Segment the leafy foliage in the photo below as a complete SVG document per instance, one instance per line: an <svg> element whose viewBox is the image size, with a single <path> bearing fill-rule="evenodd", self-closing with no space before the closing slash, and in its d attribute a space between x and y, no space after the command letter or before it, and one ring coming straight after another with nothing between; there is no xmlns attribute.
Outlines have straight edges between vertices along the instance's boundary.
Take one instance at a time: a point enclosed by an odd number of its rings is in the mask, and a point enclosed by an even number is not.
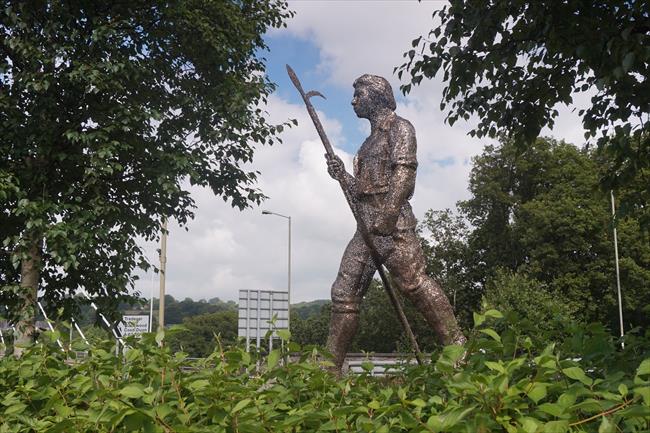
<svg viewBox="0 0 650 433"><path fill-rule="evenodd" d="M570 105L573 101L572 93L595 91L589 108L580 111L588 137L615 125L628 136L632 130L632 119L647 119L650 109L650 86L648 82L650 58L650 7L647 2L609 1L583 2L571 0L561 2L543 1L535 2L513 1L469 2L457 0L435 12L432 17L440 21L428 35L413 41L413 49L406 53L407 62L399 68L399 75L410 71L411 83L401 87L406 92L425 78L431 78L441 72L447 85L443 93L442 109L449 107L448 121L451 125L459 118L467 120L474 113L481 119L471 135L496 137L500 130L531 143L545 125L552 127L559 103ZM644 128L643 123L635 128Z"/></svg>
<svg viewBox="0 0 650 433"><path fill-rule="evenodd" d="M77 301L69 295L81 287L96 295L103 311L115 312L117 303L128 300L134 268L149 266L136 240L157 238L163 217L173 218L184 225L193 215L194 202L189 193L190 185L204 186L241 209L264 198L255 187L256 173L242 166L252 161L255 144L274 144L284 125L269 125L262 107L273 87L265 75L263 34L267 29L281 26L292 14L283 0L253 1L214 0L109 2L9 1L0 2L0 119L4 129L0 137L0 238L4 242L0 256L1 302L30 319L37 287L44 291L50 313L61 313L65 317L77 311ZM18 283L29 273L34 281L28 297Z"/></svg>
<svg viewBox="0 0 650 433"><path fill-rule="evenodd" d="M165 295L165 321L166 325L180 324L194 316L221 312L226 311L237 311L237 304L233 301L224 302L218 298L213 298L208 301L203 300L195 301L189 297L182 300L176 300L172 295ZM154 312L158 310L159 306L159 300L154 297Z"/></svg>
<svg viewBox="0 0 650 433"><path fill-rule="evenodd" d="M324 301L317 312L311 314L304 317L299 312L292 308L291 313L291 318L290 327L293 340L299 344L304 345L312 345L325 346L329 331L329 325L331 313L331 301Z"/></svg>
<svg viewBox="0 0 650 433"><path fill-rule="evenodd" d="M528 281L537 281L549 295L560 298L576 316L588 322L597 321L617 329L618 319L610 196L598 190L599 174L607 170L601 156L589 151L582 151L569 144L548 139L539 139L522 154L513 142L505 141L499 146L488 146L475 161L470 177L470 199L460 202L455 217L450 213L430 213L422 223L424 240L429 252L429 268L440 277L443 287L449 287L461 294L460 317L467 317L480 308L480 300L486 288L491 284L495 292L504 283L506 292L515 281L506 282L495 274L500 269L515 273ZM637 217L627 216L617 218L624 316L628 326L648 327L650 300L650 245ZM621 194L634 194L637 190L631 187L619 190Z"/></svg>
<svg viewBox="0 0 650 433"><path fill-rule="evenodd" d="M322 368L329 365L314 349L303 350L299 358L283 365L281 349L276 349L264 359L241 348L217 349L207 360L192 364L184 354L158 347L152 335L147 335L130 349L122 359L115 357L109 344L90 348L91 356L86 360L66 363L61 351L53 345L35 346L20 359L8 358L0 359L0 431L8 433L73 431L84 432L284 432L349 431L372 432L598 432L642 432L650 428L650 359L648 335L629 341L622 352L613 340L598 329L583 328L572 340L536 351L525 338L507 330L499 335L491 326L505 320L497 310L491 310L476 316L477 325L467 346L467 354L460 346L449 346L433 357L430 365L407 368L386 379L365 374L337 379ZM294 343L287 344L289 350L301 349ZM574 348L584 349L578 356Z"/></svg>
<svg viewBox="0 0 650 433"><path fill-rule="evenodd" d="M472 322L472 312L480 310L480 302L483 291L477 280L475 261L479 258L468 248L468 239L472 232L465 218L446 209L441 211L428 210L418 226L420 239L426 260L426 268L427 274L440 283L452 305L457 319L463 328L470 329Z"/></svg>
<svg viewBox="0 0 650 433"><path fill-rule="evenodd" d="M545 346L551 341L562 340L568 336L572 325L577 324L578 320L575 313L560 294L554 293L544 284L522 273L515 273L499 271L489 281L483 298L484 310L496 309L507 315L513 315L511 330L520 335L529 335L533 343L537 346Z"/></svg>
<svg viewBox="0 0 650 433"><path fill-rule="evenodd" d="M623 197L624 211L635 210L644 213L643 226L650 227L646 204L650 201L648 177L650 166L650 9L648 1L604 0L585 2L577 0L532 2L501 0L482 2L453 0L432 15L436 25L428 35L419 37L412 42L412 49L405 53L406 62L396 69L400 78L407 72L410 82L401 87L406 94L424 79L441 75L445 84L440 110L448 110L446 119L451 126L459 119L468 120L475 114L480 121L470 132L471 136L505 136L519 144L522 149L532 146L544 126L553 127L559 105L574 106L574 95L583 93L590 98L585 108L576 107L582 119L586 141L598 136L597 145L612 163L600 182L605 189L624 187L642 179L643 188L637 189L637 194Z"/></svg>
<svg viewBox="0 0 650 433"><path fill-rule="evenodd" d="M206 357L215 350L219 338L222 343L226 345L232 345L237 342L238 330L238 315L237 311L229 310L213 313L207 313L185 318L183 321L183 331L176 333L169 337L168 343L173 351L182 351L187 353L192 357Z"/></svg>
<svg viewBox="0 0 650 433"><path fill-rule="evenodd" d="M297 313L301 318L305 319L313 315L319 313L323 305L329 302L328 300L316 300L310 301L297 303L291 305L292 312Z"/></svg>

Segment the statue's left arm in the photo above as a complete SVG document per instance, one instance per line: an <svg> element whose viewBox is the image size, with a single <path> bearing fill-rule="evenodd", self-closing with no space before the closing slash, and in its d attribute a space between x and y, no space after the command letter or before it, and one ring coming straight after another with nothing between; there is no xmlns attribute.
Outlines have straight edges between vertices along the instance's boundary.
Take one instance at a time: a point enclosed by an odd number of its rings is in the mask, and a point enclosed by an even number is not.
<svg viewBox="0 0 650 433"><path fill-rule="evenodd" d="M389 190L385 199L383 209L373 227L373 232L385 235L392 233L395 229L403 204L409 200L413 193L415 185L417 162L416 156L417 146L414 127L406 120L397 118L390 127L389 136L391 152L391 164L392 172L389 185Z"/></svg>

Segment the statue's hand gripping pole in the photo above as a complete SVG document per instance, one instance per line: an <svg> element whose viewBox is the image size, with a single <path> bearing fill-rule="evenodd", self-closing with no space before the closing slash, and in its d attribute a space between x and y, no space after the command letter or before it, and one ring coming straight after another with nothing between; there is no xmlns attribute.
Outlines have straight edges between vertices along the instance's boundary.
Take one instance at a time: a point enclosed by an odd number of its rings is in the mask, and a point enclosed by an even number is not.
<svg viewBox="0 0 650 433"><path fill-rule="evenodd" d="M422 365L422 357L415 337L394 289L384 270L381 258L376 248L366 225L357 208L357 204L352 195L351 189L345 176L340 176L338 180L347 201L355 219L359 230L365 243L368 247L379 274L384 287L403 327L413 347L415 356L418 363ZM319 92L313 90L305 93L299 80L293 69L288 65L286 65L288 74L292 82L300 94L306 106L308 112L314 124L327 153L331 158L336 157L331 145L317 114L310 100L311 96L318 96L325 97Z"/></svg>

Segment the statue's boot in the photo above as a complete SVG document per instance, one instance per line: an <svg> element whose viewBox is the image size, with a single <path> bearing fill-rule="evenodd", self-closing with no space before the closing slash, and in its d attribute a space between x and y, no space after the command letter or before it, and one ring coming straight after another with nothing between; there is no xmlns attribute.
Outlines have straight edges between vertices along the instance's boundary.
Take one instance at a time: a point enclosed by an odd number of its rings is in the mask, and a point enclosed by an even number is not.
<svg viewBox="0 0 650 433"><path fill-rule="evenodd" d="M340 375L345 358L349 348L358 328L359 322L359 312L348 309L342 312L335 303L332 308L332 312L330 320L329 334L326 346L327 350L333 355L333 361L335 365L333 371L338 375Z"/></svg>
<svg viewBox="0 0 650 433"><path fill-rule="evenodd" d="M465 345L466 339L456 320L452 307L440 286L428 277L424 277L420 285L413 290L406 293L410 300L424 317L426 321L436 334L440 343L447 345L454 344Z"/></svg>

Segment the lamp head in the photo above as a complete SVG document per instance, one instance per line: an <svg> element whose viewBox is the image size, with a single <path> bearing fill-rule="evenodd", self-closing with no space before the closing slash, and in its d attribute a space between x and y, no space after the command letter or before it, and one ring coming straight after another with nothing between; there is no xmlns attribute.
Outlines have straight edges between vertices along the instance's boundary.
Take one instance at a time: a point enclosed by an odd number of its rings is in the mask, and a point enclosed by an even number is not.
<svg viewBox="0 0 650 433"><path fill-rule="evenodd" d="M262 214L265 215L269 215L272 213L266 210L262 210Z"/></svg>

